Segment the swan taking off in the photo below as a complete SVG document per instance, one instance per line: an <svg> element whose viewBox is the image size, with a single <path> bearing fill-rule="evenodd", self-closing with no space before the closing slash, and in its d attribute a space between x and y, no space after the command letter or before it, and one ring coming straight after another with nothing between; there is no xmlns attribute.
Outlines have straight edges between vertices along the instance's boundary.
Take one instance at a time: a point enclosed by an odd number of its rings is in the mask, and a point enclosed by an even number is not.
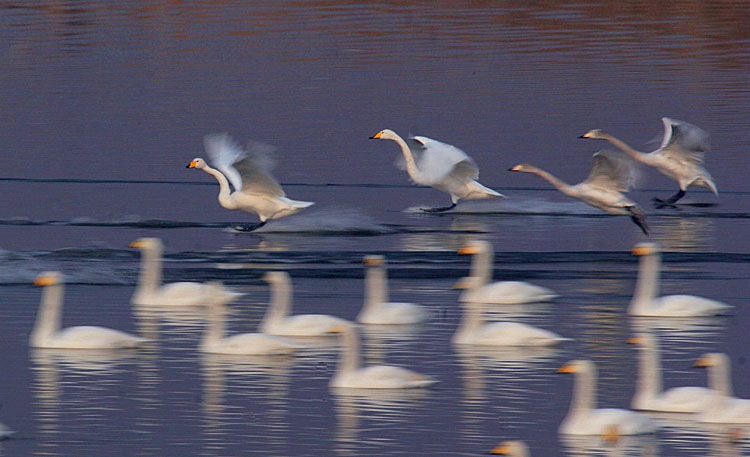
<svg viewBox="0 0 750 457"><path fill-rule="evenodd" d="M612 408L596 409L596 395L597 377L595 364L588 360L575 360L568 363L559 369L558 373L575 373L575 388L569 411L559 428L559 433L573 435L595 435L606 436L615 433L619 435L634 435L655 433L657 426L648 416L629 410Z"/></svg>
<svg viewBox="0 0 750 457"><path fill-rule="evenodd" d="M219 183L220 189L218 199L221 206L230 210L239 210L257 215L260 219L260 224L252 228L255 229L261 227L269 220L281 218L295 213L314 204L313 202L297 201L289 199L275 178L270 174L271 160L268 155L273 148L261 143L251 142L248 150L244 150L225 133L208 135L204 139L206 151L212 163L217 169L212 168L201 158L193 159L186 168L198 168L215 177ZM230 190L229 181L235 191Z"/></svg>
<svg viewBox="0 0 750 457"><path fill-rule="evenodd" d="M452 202L450 206L423 210L429 212L437 212L444 211L454 208L459 200L481 199L506 196L484 186L477 181L479 174L478 168L474 161L462 150L454 146L421 136L411 138L418 144L411 148L404 139L391 130L385 129L374 135L369 139L393 140L399 145L403 154L407 173L413 182L419 185L428 186L450 194Z"/></svg>
<svg viewBox="0 0 750 457"><path fill-rule="evenodd" d="M197 306L211 304L225 304L242 295L228 289L218 282L199 283L195 282L181 282L162 284L162 256L163 248L161 240L157 238L140 238L130 244L130 247L141 249L141 265L137 287L131 299L131 303L140 305L177 306Z"/></svg>
<svg viewBox="0 0 750 457"><path fill-rule="evenodd" d="M525 163L514 166L508 171L532 173L536 174L549 182L561 192L571 197L579 199L592 206L600 209L610 214L621 215L629 215L634 223L640 227L644 234L648 235L648 227L645 216L636 203L626 197L621 193L628 191L633 181L633 168L627 160L613 153L606 151L593 154L594 163L591 172L586 180L575 185L569 185L551 174L532 165Z"/></svg>
<svg viewBox="0 0 750 457"><path fill-rule="evenodd" d="M472 254L471 276L478 279L469 283L473 286L464 291L459 298L461 301L494 304L511 304L528 303L548 301L558 297L552 290L526 282L516 281L501 281L489 283L492 278L492 265L494 253L492 246L488 241L476 240L459 249L458 254Z"/></svg>
<svg viewBox="0 0 750 457"><path fill-rule="evenodd" d="M667 199L653 198L659 206L672 206L685 195L687 187L691 185L703 186L711 190L717 196L718 191L713 179L709 173L703 166L705 153L710 150L708 133L698 127L686 122L663 117L664 131L663 139L658 149L649 153L637 151L619 139L599 129L591 130L580 138L603 139L608 141L639 162L655 168L663 174L677 181L679 186L678 192Z"/></svg>
<svg viewBox="0 0 750 457"><path fill-rule="evenodd" d="M364 324L383 324L387 325L406 324L413 324L422 322L428 318L429 314L423 307L412 303L389 302L386 262L384 256L374 255L367 255L363 260L367 268L365 278L365 302L356 320Z"/></svg>
<svg viewBox="0 0 750 457"><path fill-rule="evenodd" d="M260 328L262 332L273 335L292 336L320 336L329 335L341 329L343 325L349 325L349 321L329 315L315 314L290 315L292 303L292 286L288 273L280 271L273 271L265 274L262 279L271 285L271 302L261 323Z"/></svg>
<svg viewBox="0 0 750 457"><path fill-rule="evenodd" d="M74 349L116 349L131 348L143 345L147 339L116 330L94 326L78 326L61 329L62 314L64 291L64 283L62 275L57 272L46 272L39 275L33 284L37 286L44 286L41 302L36 321L30 337L30 346L37 348Z"/></svg>
<svg viewBox="0 0 750 457"><path fill-rule="evenodd" d="M393 366L381 365L362 367L359 352L359 337L356 327L350 324L346 324L335 330L342 335L342 350L336 372L329 383L332 388L350 388L361 389L365 388L388 389L421 388L430 386L438 382L430 377L405 368Z"/></svg>
<svg viewBox="0 0 750 457"><path fill-rule="evenodd" d="M640 256L639 269L635 292L628 309L628 314L635 316L670 317L687 317L708 316L725 314L731 310L731 306L721 302L692 295L674 295L658 297L660 280L659 276L660 270L660 253L657 243L640 243L633 248L633 254Z"/></svg>
<svg viewBox="0 0 750 457"><path fill-rule="evenodd" d="M730 361L727 355L722 353L707 353L694 363L696 367L708 367L709 387L714 393L713 401L709 408L696 416L700 422L719 423L750 424L750 399L742 399L733 396L730 372Z"/></svg>

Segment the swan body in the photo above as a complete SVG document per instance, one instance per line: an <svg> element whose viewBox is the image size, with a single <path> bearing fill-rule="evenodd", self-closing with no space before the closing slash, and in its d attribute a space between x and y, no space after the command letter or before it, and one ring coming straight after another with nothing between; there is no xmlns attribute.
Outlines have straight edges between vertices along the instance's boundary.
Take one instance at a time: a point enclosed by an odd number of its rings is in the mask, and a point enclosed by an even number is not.
<svg viewBox="0 0 750 457"><path fill-rule="evenodd" d="M677 295L656 297L659 291L660 252L656 243L639 243L633 250L633 254L641 256L635 293L628 309L628 314L636 316L672 317L692 317L725 314L731 310L731 306L718 301L690 295Z"/></svg>
<svg viewBox="0 0 750 457"><path fill-rule="evenodd" d="M742 399L733 396L730 372L730 362L728 356L722 353L709 353L703 355L699 360L695 362L695 366L708 368L709 387L714 392L713 401L707 409L697 415L696 419L701 422L712 423L750 424L750 399Z"/></svg>
<svg viewBox="0 0 750 457"><path fill-rule="evenodd" d="M667 204L673 204L684 196L688 186L693 185L705 187L711 190L717 196L718 191L714 181L710 174L703 166L705 153L709 151L708 134L700 128L686 122L663 117L664 132L663 139L659 148L652 152L648 153L637 151L619 139L599 129L592 130L583 135L582 138L601 139L608 141L637 161L645 165L653 167L663 174L677 181L679 186L679 192L663 202Z"/></svg>
<svg viewBox="0 0 750 457"><path fill-rule="evenodd" d="M361 367L359 351L359 337L356 329L353 325L347 324L336 331L341 333L342 343L342 353L337 366L337 370L330 382L330 386L334 388L377 389L397 389L429 387L438 381L430 377L405 368L385 365L380 365Z"/></svg>
<svg viewBox="0 0 750 457"><path fill-rule="evenodd" d="M648 227L645 216L640 208L636 203L625 196L622 192L627 192L633 183L633 169L630 163L623 158L613 153L604 151L593 154L594 162L591 172L585 181L574 185L569 185L553 175L535 166L525 163L514 166L509 171L530 173L535 174L549 182L561 192L571 197L576 198L589 205L614 215L625 215L630 216L632 221L641 228L644 233L648 235Z"/></svg>
<svg viewBox="0 0 750 457"><path fill-rule="evenodd" d="M293 352L303 348L300 344L286 338L260 333L242 333L224 337L224 315L226 311L223 305L211 305L209 309L209 321L201 341L199 348L202 352L222 354L251 355L283 354Z"/></svg>
<svg viewBox="0 0 750 457"><path fill-rule="evenodd" d="M364 305L357 317L357 322L365 324L382 324L386 325L413 324L423 322L428 318L429 314L423 307L412 303L388 302L387 272L384 257L372 255L365 257L364 262L367 267L365 280L366 284L365 299Z"/></svg>
<svg viewBox="0 0 750 457"><path fill-rule="evenodd" d="M576 360L568 363L557 371L563 373L575 373L575 390L569 411L559 428L560 433L570 435L594 435L607 436L615 433L619 435L634 435L655 433L657 426L648 416L629 410L613 408L596 408L596 368L593 362L586 360Z"/></svg>
<svg viewBox="0 0 750 457"><path fill-rule="evenodd" d="M178 282L166 284L162 284L162 254L163 248L161 240L157 238L140 238L129 245L141 249L141 265L137 287L131 299L131 303L140 305L179 306L196 306L210 304L225 304L237 298L243 294L234 292L217 282L198 283L194 282Z"/></svg>
<svg viewBox="0 0 750 457"><path fill-rule="evenodd" d="M392 140L399 144L405 160L406 170L411 180L418 185L429 186L446 193L451 196L452 205L444 208L437 208L432 211L452 209L459 200L481 199L505 196L481 184L477 180L479 175L478 168L475 163L464 151L451 145L422 136L412 137L417 144L413 150L398 134L386 128L369 138L373 139Z"/></svg>
<svg viewBox="0 0 750 457"><path fill-rule="evenodd" d="M643 334L627 340L632 344L638 344L640 353L639 362L639 371L635 394L631 403L632 409L643 410L684 413L693 413L706 410L712 404L715 392L709 388L687 386L673 388L666 390L662 390L662 379L658 344L650 334Z"/></svg>
<svg viewBox="0 0 750 457"><path fill-rule="evenodd" d="M489 454L494 455L506 455L510 457L529 457L530 453L528 447L524 442L520 441L504 441L496 447L489 452Z"/></svg>
<svg viewBox="0 0 750 457"><path fill-rule="evenodd" d="M341 329L343 325L348 325L349 321L334 316L321 314L310 314L290 315L292 296L292 287L289 275L285 272L276 271L266 273L262 278L271 285L271 302L261 323L260 328L262 332L273 335L290 336L323 336L335 333L336 329Z"/></svg>
<svg viewBox="0 0 750 457"><path fill-rule="evenodd" d="M298 201L287 198L285 193L279 184L270 173L271 162L268 156L271 147L258 143L251 143L249 152L243 149L225 133L208 135L204 139L206 151L216 169L209 166L203 158L195 158L186 167L200 169L216 178L220 186L218 199L221 206L230 210L239 210L257 215L263 225L269 220L281 218L295 213L314 204L314 202ZM232 193L229 183L235 190Z"/></svg>
<svg viewBox="0 0 750 457"><path fill-rule="evenodd" d="M35 325L30 336L30 346L37 348L74 349L118 349L138 347L146 343L147 339L116 330L94 326L78 326L61 329L62 314L64 291L64 283L62 275L57 272L44 272L37 277L34 284L38 286L44 286L40 307Z"/></svg>
<svg viewBox="0 0 750 457"><path fill-rule="evenodd" d="M516 281L500 281L490 283L492 276L493 249L489 242L477 240L460 249L458 254L473 254L470 276L480 279L472 284L475 286L465 290L460 297L460 301L493 304L511 304L528 303L548 301L559 296L550 289L526 282Z"/></svg>

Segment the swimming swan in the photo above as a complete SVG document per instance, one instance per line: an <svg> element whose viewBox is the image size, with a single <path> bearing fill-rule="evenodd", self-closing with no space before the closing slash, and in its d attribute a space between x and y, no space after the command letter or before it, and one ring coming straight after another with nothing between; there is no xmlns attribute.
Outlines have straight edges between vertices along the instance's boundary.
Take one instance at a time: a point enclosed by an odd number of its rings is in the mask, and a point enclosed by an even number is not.
<svg viewBox="0 0 750 457"><path fill-rule="evenodd" d="M422 322L428 318L429 314L423 307L412 303L389 302L386 263L383 256L375 255L368 255L363 259L366 266L365 287L365 302L356 320L361 323L366 324L413 324Z"/></svg>
<svg viewBox="0 0 750 457"><path fill-rule="evenodd" d="M385 129L370 137L370 139L393 140L399 145L403 154L407 173L413 182L419 185L429 186L451 195L452 204L446 207L426 209L427 212L435 212L444 211L454 208L459 200L481 199L506 196L484 186L477 181L479 174L477 165L465 152L454 146L421 136L417 136L412 138L418 145L411 149L404 139L391 130Z"/></svg>
<svg viewBox="0 0 750 457"><path fill-rule="evenodd" d="M130 247L141 249L141 264L137 287L131 299L131 304L146 305L187 306L195 306L211 304L225 304L242 295L232 291L217 282L200 283L194 282L181 282L162 284L162 254L163 248L161 240L157 238L140 238L130 244Z"/></svg>
<svg viewBox="0 0 750 457"><path fill-rule="evenodd" d="M675 295L656 297L659 292L660 251L656 243L640 243L634 247L633 254L641 256L635 292L628 309L628 314L636 316L669 317L685 317L708 316L728 313L732 306L717 301L690 295Z"/></svg>
<svg viewBox="0 0 750 457"><path fill-rule="evenodd" d="M270 173L271 161L268 154L272 148L264 144L251 142L248 151L244 150L225 133L208 135L203 139L208 156L217 169L212 168L201 158L194 158L186 167L200 169L216 178L220 186L218 199L221 206L230 210L239 210L258 215L261 223L253 228L259 228L269 220L281 218L295 213L314 204L313 202L289 200L279 184ZM234 188L234 192L230 192L229 181Z"/></svg>
<svg viewBox="0 0 750 457"><path fill-rule="evenodd" d="M610 408L596 409L596 388L597 380L595 364L588 360L575 360L568 363L559 369L558 373L575 373L575 389L569 411L559 428L560 434L577 435L596 435L605 436L614 433L621 435L634 435L654 433L657 429L657 425L647 416L630 410Z"/></svg>
<svg viewBox="0 0 750 457"><path fill-rule="evenodd" d="M708 367L709 387L714 393L713 401L708 409L695 416L698 421L709 423L721 423L750 424L750 399L742 399L733 396L730 372L730 362L728 356L722 353L707 353L694 363L696 367Z"/></svg>
<svg viewBox="0 0 750 457"><path fill-rule="evenodd" d="M510 457L530 457L530 453L528 447L524 442L520 441L504 441L496 447L489 452L489 454L494 455L506 455Z"/></svg>
<svg viewBox="0 0 750 457"><path fill-rule="evenodd" d="M319 314L311 314L291 315L292 287L289 276L286 272L274 271L265 274L262 279L271 285L271 297L270 304L260 326L261 331L268 334L287 336L320 336L329 335L337 329L341 329L343 325L348 325L349 321L329 315Z"/></svg>
<svg viewBox="0 0 750 457"><path fill-rule="evenodd" d="M686 413L694 413L707 409L713 401L714 391L706 388L689 386L672 388L667 390L663 390L659 350L658 344L655 338L648 334L641 334L626 341L630 344L637 344L639 348L639 372L634 396L631 403L632 409L643 410Z"/></svg>
<svg viewBox="0 0 750 457"><path fill-rule="evenodd" d="M489 283L492 277L493 248L489 242L477 240L458 250L458 254L473 254L470 275L479 279L471 284L475 286L466 290L458 298L462 301L493 304L510 304L527 303L548 301L558 297L552 290L525 282L515 281L501 281Z"/></svg>
<svg viewBox="0 0 750 457"><path fill-rule="evenodd" d="M43 272L36 278L34 285L44 287L35 325L30 336L30 346L37 348L76 349L115 349L132 348L142 345L149 340L116 330L94 326L78 326L61 329L62 314L64 291L64 283L62 275L57 272Z"/></svg>
<svg viewBox="0 0 750 457"><path fill-rule="evenodd" d="M603 139L608 141L639 162L655 168L663 174L677 181L679 185L678 193L666 199L653 198L660 205L673 205L685 195L687 187L691 185L703 186L711 190L717 196L718 191L713 179L709 173L703 166L705 153L710 150L708 141L709 135L701 129L686 122L663 117L664 134L660 147L655 151L648 153L637 151L619 139L598 129L592 130L581 136L582 138Z"/></svg>
<svg viewBox="0 0 750 457"><path fill-rule="evenodd" d="M211 353L226 354L257 355L290 353L305 347L289 339L262 333L242 333L224 337L224 315L227 311L223 305L210 305L209 310L209 319L199 347L202 352Z"/></svg>
<svg viewBox="0 0 750 457"><path fill-rule="evenodd" d="M342 350L336 372L329 383L332 388L379 389L396 389L429 387L438 381L430 377L405 368L393 366L381 365L361 367L359 351L359 338L356 328L350 324L346 324L335 330L341 334L342 342Z"/></svg>
<svg viewBox="0 0 750 457"><path fill-rule="evenodd" d="M514 166L508 171L532 173L537 175L548 181L561 192L571 197L579 199L592 206L614 215L628 215L635 224L647 235L649 230L645 216L637 204L621 193L629 190L633 180L633 170L631 165L623 158L613 153L605 151L593 154L594 161L592 169L586 180L574 185L570 185L538 167L525 163Z"/></svg>

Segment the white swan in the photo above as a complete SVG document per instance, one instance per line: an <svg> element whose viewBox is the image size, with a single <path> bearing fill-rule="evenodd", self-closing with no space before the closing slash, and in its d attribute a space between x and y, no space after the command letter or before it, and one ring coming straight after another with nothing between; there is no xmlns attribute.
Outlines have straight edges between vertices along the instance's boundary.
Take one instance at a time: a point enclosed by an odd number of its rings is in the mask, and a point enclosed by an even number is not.
<svg viewBox="0 0 750 457"><path fill-rule="evenodd" d="M662 385L662 377L658 344L654 337L648 334L641 334L626 341L631 344L637 344L639 348L639 373L636 383L636 390L630 406L634 409L643 410L688 413L694 413L707 409L713 401L714 391L706 388L689 386L672 388L664 391Z"/></svg>
<svg viewBox="0 0 750 457"><path fill-rule="evenodd" d="M359 351L359 339L356 328L350 324L346 324L335 330L341 333L342 343L342 350L336 372L329 383L332 388L377 389L396 389L428 387L438 382L430 377L405 368L385 365L380 365L361 367Z"/></svg>
<svg viewBox="0 0 750 457"><path fill-rule="evenodd" d="M204 139L206 151L211 161L218 170L210 167L202 158L196 158L188 164L186 168L198 168L215 177L219 183L220 189L218 199L221 206L230 210L239 210L257 215L260 219L260 224L253 228L261 227L269 220L281 218L295 213L314 204L314 202L298 201L289 199L279 184L270 173L271 163L268 154L272 147L251 141L248 152L234 142L226 133L207 135ZM234 192L230 191L229 181L234 188Z"/></svg>
<svg viewBox="0 0 750 457"><path fill-rule="evenodd" d="M604 151L593 154L594 162L591 172L585 181L574 185L569 185L551 174L532 165L524 163L512 167L508 171L532 173L537 175L548 181L561 192L571 197L576 198L592 206L614 215L628 215L635 224L647 235L649 230L645 216L639 206L633 201L627 198L622 192L627 192L632 184L633 178L633 168L627 160L614 153Z"/></svg>
<svg viewBox="0 0 750 457"><path fill-rule="evenodd" d="M452 202L450 206L425 210L429 212L445 211L454 208L459 200L481 199L505 196L477 182L479 174L477 165L465 152L454 146L421 136L411 138L419 144L413 150L404 139L391 130L385 129L370 137L370 139L393 140L399 145L404 156L406 171L413 182L419 185L429 186L446 193L450 194Z"/></svg>
<svg viewBox="0 0 750 457"><path fill-rule="evenodd" d="M526 282L516 281L501 281L490 283L492 276L493 248L489 242L476 240L461 248L458 254L473 254L470 275L480 280L472 283L475 287L465 290L461 295L459 299L463 301L494 304L510 304L527 303L549 301L559 296L552 290Z"/></svg>
<svg viewBox="0 0 750 457"><path fill-rule="evenodd" d="M366 266L365 285L365 301L362 309L356 318L357 322L365 324L413 324L425 321L429 315L426 309L413 303L389 302L386 261L383 256L375 255L368 255L363 259Z"/></svg>
<svg viewBox="0 0 750 457"><path fill-rule="evenodd" d="M452 338L453 344L459 344L513 346L551 346L569 340L553 332L539 328L516 322L499 322L483 323L482 303L465 302L462 319ZM465 287L465 281L473 281L477 279L469 277L460 282L456 287Z"/></svg>
<svg viewBox="0 0 750 457"><path fill-rule="evenodd" d="M610 436L614 434L619 435L634 435L654 433L657 429L657 425L647 416L630 410L612 408L596 409L596 390L597 378L595 364L588 360L574 360L561 367L557 372L564 373L575 373L575 389L569 411L559 428L559 433L571 435L591 435Z"/></svg>
<svg viewBox="0 0 750 457"><path fill-rule="evenodd" d="M728 356L722 353L707 353L695 362L695 366L708 368L709 387L714 393L713 401L708 409L695 416L700 422L711 423L750 424L750 399L742 399L733 396L730 371L730 362Z"/></svg>
<svg viewBox="0 0 750 457"><path fill-rule="evenodd" d="M640 243L634 247L633 254L641 256L635 292L628 309L628 314L636 316L675 317L691 317L717 315L727 313L732 307L724 303L692 295L674 295L658 297L659 289L660 252L657 243Z"/></svg>
<svg viewBox="0 0 750 457"><path fill-rule="evenodd" d="M663 117L664 131L663 139L659 148L653 152L645 153L636 150L617 138L598 129L592 130L581 136L582 138L603 139L608 141L639 162L655 168L663 174L677 181L679 185L679 191L674 195L666 200L655 198L654 200L662 205L672 205L685 195L687 187L691 185L703 186L711 190L717 196L718 191L713 179L709 173L703 166L705 152L709 152L708 134L700 128L686 122Z"/></svg>
<svg viewBox="0 0 750 457"><path fill-rule="evenodd" d="M62 275L57 272L44 272L36 278L34 285L44 286L42 297L35 325L30 336L30 346L37 348L78 349L117 349L137 347L146 343L147 339L136 336L120 331L102 327L92 326L78 326L61 329L62 314L64 291L64 283Z"/></svg>
<svg viewBox="0 0 750 457"><path fill-rule="evenodd" d="M214 304L225 304L242 295L232 291L217 282L198 283L194 282L181 282L162 284L162 254L163 248L161 240L157 238L140 238L130 244L130 247L141 249L141 264L138 282L136 289L131 299L131 304L146 305L191 306Z"/></svg>
<svg viewBox="0 0 750 457"><path fill-rule="evenodd" d="M270 304L260 326L261 331L268 334L287 336L320 336L329 335L337 329L341 329L343 325L348 325L349 321L329 315L319 314L312 314L290 315L292 298L292 287L289 275L285 272L276 271L267 273L262 277L271 286L271 297Z"/></svg>
<svg viewBox="0 0 750 457"><path fill-rule="evenodd" d="M510 457L530 457L530 453L528 447L524 442L520 441L504 441L496 447L489 452L489 454L494 455L506 455Z"/></svg>
<svg viewBox="0 0 750 457"><path fill-rule="evenodd" d="M221 354L257 355L290 353L305 347L289 339L262 333L242 333L224 337L224 315L227 309L222 305L210 305L209 310L209 319L199 347L202 352Z"/></svg>

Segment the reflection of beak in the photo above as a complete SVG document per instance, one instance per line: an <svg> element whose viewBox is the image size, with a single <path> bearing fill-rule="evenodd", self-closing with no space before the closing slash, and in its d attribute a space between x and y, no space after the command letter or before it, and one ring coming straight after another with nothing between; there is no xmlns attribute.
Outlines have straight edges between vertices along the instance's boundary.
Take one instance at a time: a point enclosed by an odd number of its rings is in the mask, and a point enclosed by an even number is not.
<svg viewBox="0 0 750 457"><path fill-rule="evenodd" d="M383 264L382 260L378 258L367 258L362 261L367 265L375 266L379 266Z"/></svg>
<svg viewBox="0 0 750 457"><path fill-rule="evenodd" d="M340 334L344 332L347 328L347 326L345 325L342 325L328 329L326 333L333 334Z"/></svg>
<svg viewBox="0 0 750 457"><path fill-rule="evenodd" d="M472 246L464 246L459 249L458 254L476 254L478 251L476 247Z"/></svg>
<svg viewBox="0 0 750 457"><path fill-rule="evenodd" d="M40 276L35 279L34 284L36 286L49 286L55 284L55 278L51 276Z"/></svg>
<svg viewBox="0 0 750 457"><path fill-rule="evenodd" d="M634 255L647 255L651 254L651 248L646 246L637 246L633 248L632 253Z"/></svg>
<svg viewBox="0 0 750 457"><path fill-rule="evenodd" d="M195 168L196 164L196 161L194 160L190 162L186 167L187 168Z"/></svg>
<svg viewBox="0 0 750 457"><path fill-rule="evenodd" d="M557 373L575 373L576 371L576 367L572 364L566 364L557 370Z"/></svg>
<svg viewBox="0 0 750 457"><path fill-rule="evenodd" d="M628 344L642 344L643 340L643 338L639 337L630 337L632 338L628 338L626 342Z"/></svg>
<svg viewBox="0 0 750 457"><path fill-rule="evenodd" d="M374 135L368 138L371 139L380 139L382 132L379 132Z"/></svg>

